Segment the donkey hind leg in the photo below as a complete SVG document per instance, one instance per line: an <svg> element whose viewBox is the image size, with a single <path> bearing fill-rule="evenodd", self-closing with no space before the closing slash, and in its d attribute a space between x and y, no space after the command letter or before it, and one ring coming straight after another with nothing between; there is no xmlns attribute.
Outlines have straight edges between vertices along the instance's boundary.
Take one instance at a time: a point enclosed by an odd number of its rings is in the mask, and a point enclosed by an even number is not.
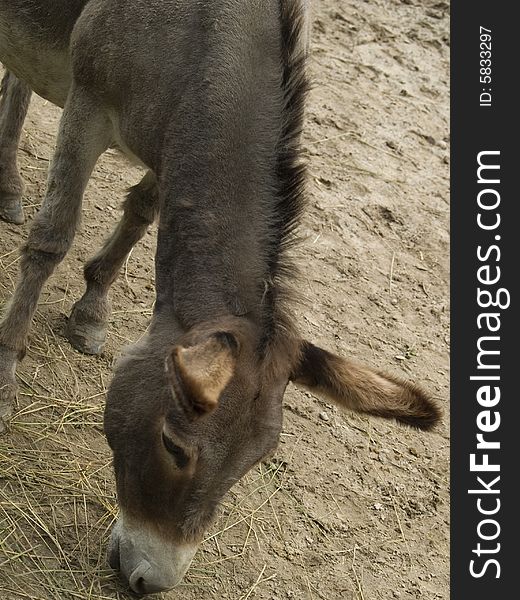
<svg viewBox="0 0 520 600"><path fill-rule="evenodd" d="M6 72L3 78L0 89L0 219L17 224L24 223L24 215L21 200L24 187L17 166L17 151L23 124L29 105L32 90L26 84L15 77L12 73Z"/></svg>
<svg viewBox="0 0 520 600"><path fill-rule="evenodd" d="M14 374L17 362L25 353L26 339L42 287L58 263L62 260L72 243L80 217L83 193L98 157L110 144L111 126L110 121L85 91L72 87L61 120L54 157L50 168L45 198L40 211L34 220L26 244L22 250L19 279L4 319L0 324L0 431L4 428L16 395L16 384Z"/></svg>
<svg viewBox="0 0 520 600"><path fill-rule="evenodd" d="M134 245L143 237L148 227L156 218L159 206L157 185L155 175L149 170L140 183L131 189L125 201L123 217L113 233L98 254L86 264L84 271L87 288L83 296L74 306L67 326L67 336L71 344L78 350L87 354L98 354L102 351L106 338L107 325L110 313L109 288L116 278L126 258Z"/></svg>

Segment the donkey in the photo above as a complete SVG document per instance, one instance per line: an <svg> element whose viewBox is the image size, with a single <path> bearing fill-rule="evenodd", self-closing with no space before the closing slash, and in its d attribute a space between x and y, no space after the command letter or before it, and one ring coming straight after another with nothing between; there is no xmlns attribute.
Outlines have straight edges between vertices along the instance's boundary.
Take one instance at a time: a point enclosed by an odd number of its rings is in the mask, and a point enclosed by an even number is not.
<svg viewBox="0 0 520 600"><path fill-rule="evenodd" d="M398 421L427 431L439 420L439 408L419 387L330 353L301 338L291 317L289 283L294 270L286 255L304 204L304 172L299 145L307 83L305 72L308 20L307 0L37 0L0 0L0 58L8 70L3 80L0 122L0 216L7 221L22 223L21 183L16 164L16 150L32 90L64 108L44 201L22 250L19 281L0 327L0 418L5 430L16 394L15 369L25 352L27 335L43 284L71 246L80 217L83 192L99 155L113 145L148 169L141 182L128 193L121 222L99 253L85 267L86 292L73 308L66 332L72 344L82 352L97 354L103 346L110 309L107 293L131 248L158 216L159 229L155 261L156 300L150 325L143 339L123 352L107 394L104 428L113 456L120 516L112 532L108 551L111 567L119 569L133 591L143 594L170 589L182 579L223 496L237 480L277 446L282 425L282 398L289 381L307 388L345 408Z"/></svg>

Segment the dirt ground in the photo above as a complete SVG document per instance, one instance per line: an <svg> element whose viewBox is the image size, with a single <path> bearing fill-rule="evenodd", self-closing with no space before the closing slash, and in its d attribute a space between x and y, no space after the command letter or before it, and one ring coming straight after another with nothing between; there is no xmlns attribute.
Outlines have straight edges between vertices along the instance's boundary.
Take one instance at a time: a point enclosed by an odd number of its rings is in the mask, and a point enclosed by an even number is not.
<svg viewBox="0 0 520 600"><path fill-rule="evenodd" d="M276 455L256 468L226 496L222 510L181 586L163 599L304 600L448 599L449 595L449 418L448 395L449 343L449 205L449 2L434 0L321 0L315 3L311 69L313 79L304 142L309 165L309 206L295 253L303 269L301 288L304 301L297 311L303 334L322 346L422 384L444 408L444 421L434 433L419 433L390 422L343 413L293 386L286 393L284 431ZM45 288L32 331L28 355L18 371L21 391L11 434L0 439L0 599L5 600L131 599L118 578L106 565L105 552L108 531L117 511L108 449L101 429L104 393L111 376L111 366L124 345L139 338L147 326L153 301L153 259L155 229L135 248L113 290L113 312L107 347L102 357L86 357L72 350L61 335L67 314L82 292L82 264L100 245L120 216L119 207L125 188L139 180L139 171L114 152L107 152L100 161L86 194L83 224L74 248ZM29 223L41 202L60 111L39 98L34 98L18 157L27 186L24 202ZM15 281L19 249L28 229L0 223L0 307L9 299Z"/></svg>

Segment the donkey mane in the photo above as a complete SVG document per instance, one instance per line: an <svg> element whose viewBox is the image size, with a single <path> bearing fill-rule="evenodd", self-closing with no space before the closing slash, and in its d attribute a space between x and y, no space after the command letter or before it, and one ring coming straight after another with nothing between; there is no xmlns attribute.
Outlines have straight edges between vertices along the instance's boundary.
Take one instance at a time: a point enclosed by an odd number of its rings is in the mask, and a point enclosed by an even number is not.
<svg viewBox="0 0 520 600"><path fill-rule="evenodd" d="M306 56L302 40L303 36L304 18L300 4L295 0L279 0L281 35L282 87L284 101L281 134L277 144L275 168L278 186L273 213L272 232L269 246L268 265L271 280L264 299L267 306L270 320L266 319L264 334L261 345L262 349L271 340L277 329L291 330L288 304L296 297L289 283L298 272L288 255L288 251L297 239L295 233L306 204L305 191L306 165L301 158L300 139L303 127L305 100L310 87L306 72Z"/></svg>

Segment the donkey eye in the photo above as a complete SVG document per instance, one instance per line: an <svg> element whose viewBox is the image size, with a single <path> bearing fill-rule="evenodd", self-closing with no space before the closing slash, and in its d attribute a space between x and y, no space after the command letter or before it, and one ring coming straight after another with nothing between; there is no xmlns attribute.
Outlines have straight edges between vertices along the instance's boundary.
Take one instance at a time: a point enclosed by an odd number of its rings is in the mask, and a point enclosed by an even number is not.
<svg viewBox="0 0 520 600"><path fill-rule="evenodd" d="M177 445L167 436L163 432L162 437L164 446L166 449L174 458L178 467L182 469L186 467L189 461L189 457L183 449Z"/></svg>

